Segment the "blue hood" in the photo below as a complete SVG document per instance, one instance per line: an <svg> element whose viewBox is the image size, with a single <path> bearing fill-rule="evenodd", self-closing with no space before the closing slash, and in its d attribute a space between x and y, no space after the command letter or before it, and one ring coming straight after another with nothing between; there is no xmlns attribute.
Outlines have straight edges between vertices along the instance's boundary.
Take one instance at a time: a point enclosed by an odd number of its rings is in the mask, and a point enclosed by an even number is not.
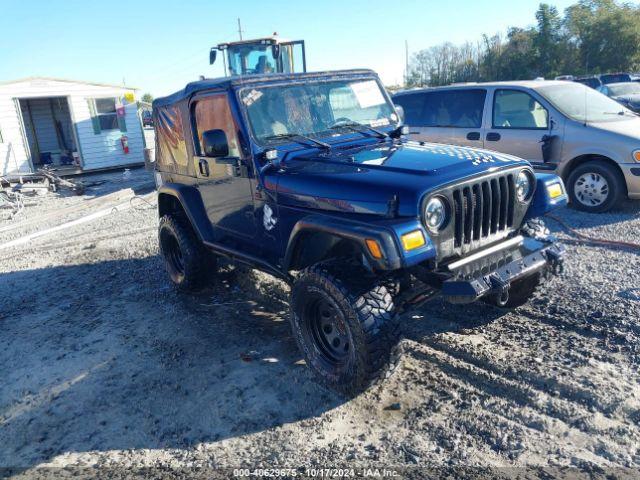
<svg viewBox="0 0 640 480"><path fill-rule="evenodd" d="M390 204L397 195L397 211L399 216L417 217L421 198L429 191L493 171L519 165L528 166L528 162L513 156L471 148L437 144L422 144L415 142L404 142L400 144L373 145L339 149L335 148L326 153L300 154L286 159L284 171L268 175L265 180L276 188L279 204L308 208L346 212L385 215L389 212Z"/></svg>

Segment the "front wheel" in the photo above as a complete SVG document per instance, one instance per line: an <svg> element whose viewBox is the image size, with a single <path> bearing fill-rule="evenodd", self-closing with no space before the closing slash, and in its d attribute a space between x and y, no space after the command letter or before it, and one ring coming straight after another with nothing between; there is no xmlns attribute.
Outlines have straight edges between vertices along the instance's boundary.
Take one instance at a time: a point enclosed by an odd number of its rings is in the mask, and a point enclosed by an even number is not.
<svg viewBox="0 0 640 480"><path fill-rule="evenodd" d="M623 176L616 167L601 161L591 161L578 166L570 174L567 181L568 192L571 206L577 209L594 213L606 212L615 206L623 197L625 190L625 184Z"/></svg>
<svg viewBox="0 0 640 480"><path fill-rule="evenodd" d="M332 264L319 264L305 269L292 288L292 314L291 318L293 334L307 364L323 384L342 394L354 395L363 390L377 378L387 363L391 349L398 341L399 329L392 295L385 284L378 279L368 277L364 271L355 272Z"/></svg>

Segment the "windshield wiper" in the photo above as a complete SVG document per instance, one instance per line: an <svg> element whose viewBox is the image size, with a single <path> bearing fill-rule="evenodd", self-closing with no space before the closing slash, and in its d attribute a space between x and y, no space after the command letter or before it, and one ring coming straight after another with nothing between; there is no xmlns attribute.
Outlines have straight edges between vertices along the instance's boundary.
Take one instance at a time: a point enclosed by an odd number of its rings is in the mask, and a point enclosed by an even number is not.
<svg viewBox="0 0 640 480"><path fill-rule="evenodd" d="M331 145L327 143L320 141L310 137L303 134L293 133L283 133L264 137L264 140L269 140L290 139L301 145L309 146L309 144L317 146L327 150L331 150Z"/></svg>
<svg viewBox="0 0 640 480"><path fill-rule="evenodd" d="M390 136L388 134L368 125L357 123L359 122L344 122L335 124L329 127L332 131L339 128L345 128L352 131L361 133L365 133L364 130L367 130L373 133L379 138L386 138Z"/></svg>

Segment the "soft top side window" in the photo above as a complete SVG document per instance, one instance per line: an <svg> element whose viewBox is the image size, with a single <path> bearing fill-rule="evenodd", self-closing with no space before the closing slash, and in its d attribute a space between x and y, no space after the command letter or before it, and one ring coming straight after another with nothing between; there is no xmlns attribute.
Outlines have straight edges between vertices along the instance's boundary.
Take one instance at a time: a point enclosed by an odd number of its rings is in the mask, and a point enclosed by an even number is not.
<svg viewBox="0 0 640 480"><path fill-rule="evenodd" d="M179 107L175 105L171 105L157 108L156 119L156 142L158 149L158 164L180 170L180 167L186 167L188 164L188 158L182 121Z"/></svg>
<svg viewBox="0 0 640 480"><path fill-rule="evenodd" d="M194 139L196 154L203 155L203 144L202 140L203 132L208 130L219 129L224 131L226 135L228 144L230 157L241 157L241 152L239 145L237 132L238 128L232 114L228 97L226 93L219 93L210 95L197 99L192 109L192 120L194 128Z"/></svg>

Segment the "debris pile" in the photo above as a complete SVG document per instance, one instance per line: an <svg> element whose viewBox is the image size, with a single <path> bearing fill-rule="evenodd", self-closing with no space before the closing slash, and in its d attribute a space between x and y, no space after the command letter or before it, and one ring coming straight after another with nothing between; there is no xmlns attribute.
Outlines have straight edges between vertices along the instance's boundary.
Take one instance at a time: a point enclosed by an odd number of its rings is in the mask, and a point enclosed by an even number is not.
<svg viewBox="0 0 640 480"><path fill-rule="evenodd" d="M16 174L0 177L0 186L4 192L10 190L14 192L19 191L38 191L42 190L56 192L61 188L65 188L79 195L83 194L86 186L83 182L75 182L60 176L52 170L45 168L41 168L36 173L22 174Z"/></svg>

